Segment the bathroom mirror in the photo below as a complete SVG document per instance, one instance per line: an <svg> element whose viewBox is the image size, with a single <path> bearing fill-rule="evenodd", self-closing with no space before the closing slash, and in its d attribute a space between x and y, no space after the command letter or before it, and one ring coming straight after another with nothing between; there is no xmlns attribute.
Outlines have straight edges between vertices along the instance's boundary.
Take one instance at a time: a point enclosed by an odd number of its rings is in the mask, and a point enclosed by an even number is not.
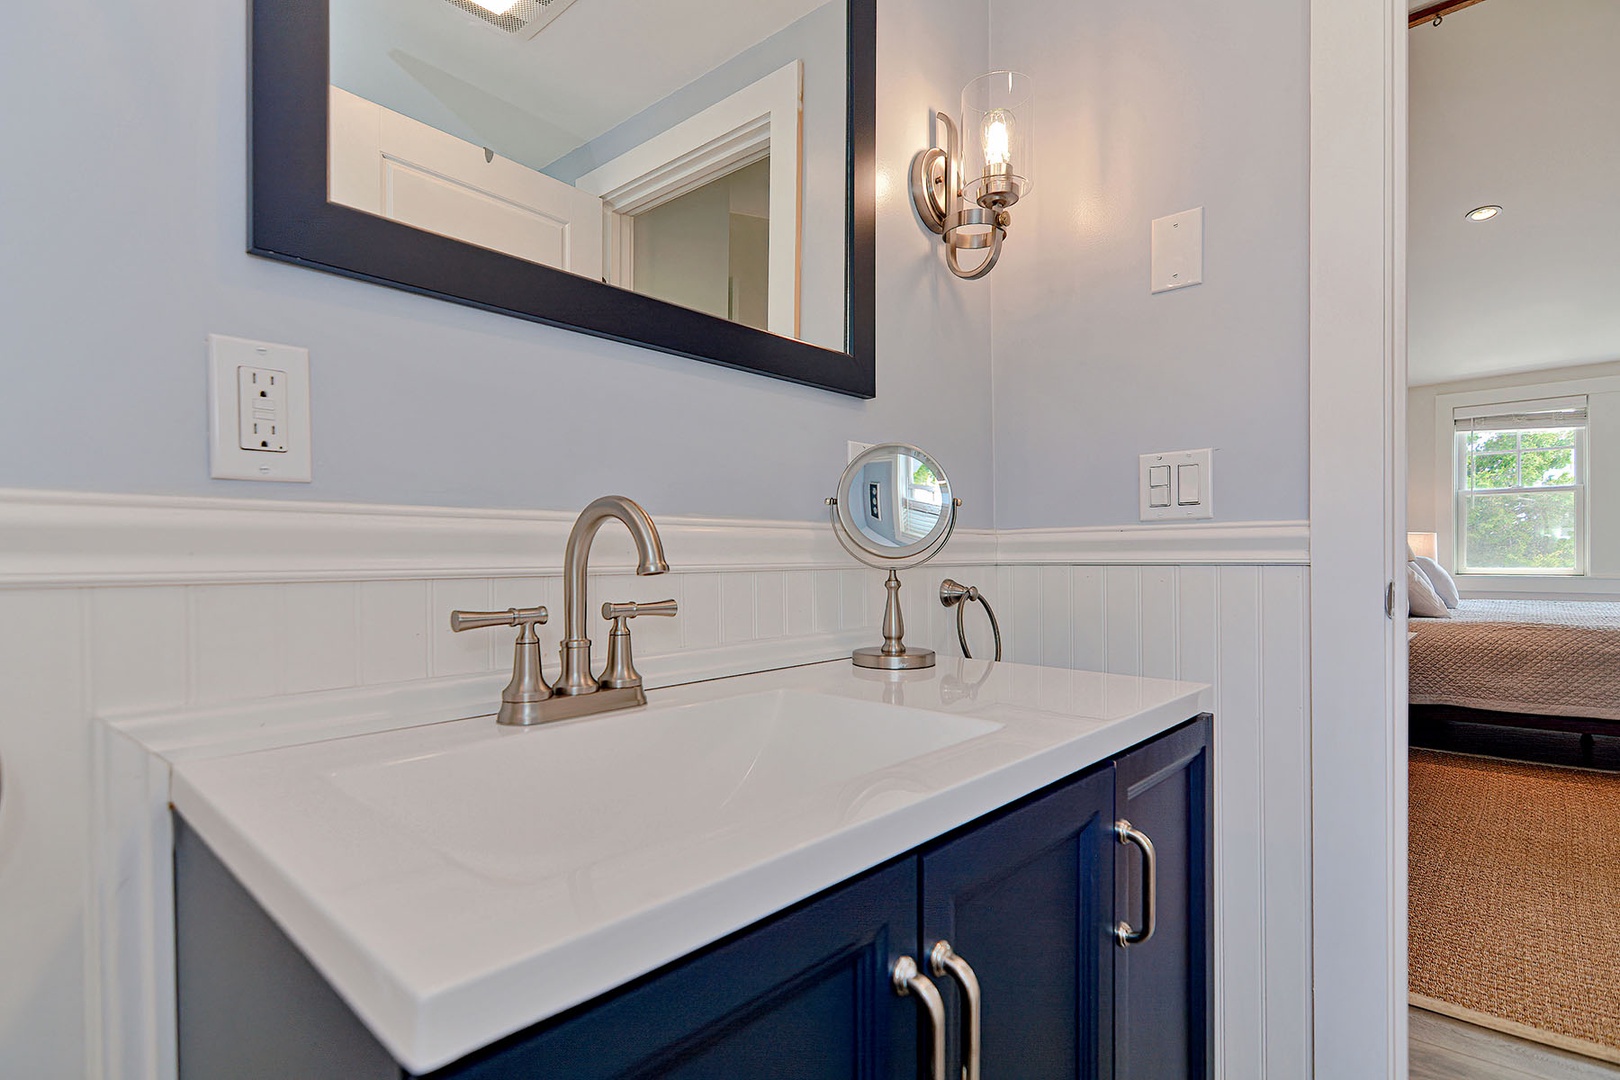
<svg viewBox="0 0 1620 1080"><path fill-rule="evenodd" d="M686 0L653 6L630 0L254 0L252 18L252 252L651 348L865 397L873 396L875 0Z"/></svg>
<svg viewBox="0 0 1620 1080"><path fill-rule="evenodd" d="M913 445L888 442L868 448L852 460L841 475L836 495L826 500L834 533L848 553L867 565L888 571L882 645L858 649L851 655L855 666L898 671L932 666L935 662L934 650L907 647L903 642L904 622L900 603L898 570L920 565L937 555L950 538L961 501L952 495L948 477L935 459Z"/></svg>

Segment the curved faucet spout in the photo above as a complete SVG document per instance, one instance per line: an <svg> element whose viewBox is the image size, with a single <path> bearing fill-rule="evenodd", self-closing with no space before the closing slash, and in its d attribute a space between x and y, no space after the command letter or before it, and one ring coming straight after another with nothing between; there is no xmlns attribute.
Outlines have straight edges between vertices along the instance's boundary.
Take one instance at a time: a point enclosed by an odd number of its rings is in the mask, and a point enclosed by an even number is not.
<svg viewBox="0 0 1620 1080"><path fill-rule="evenodd" d="M662 574L668 571L658 531L649 515L636 503L623 496L612 495L596 499L581 512L570 533L565 549L563 613L566 637L561 646L562 673L554 692L566 695L589 694L599 688L590 670L590 644L587 634L587 573L590 548L601 525L610 519L617 519L627 527L637 547L639 561L636 572L640 575Z"/></svg>

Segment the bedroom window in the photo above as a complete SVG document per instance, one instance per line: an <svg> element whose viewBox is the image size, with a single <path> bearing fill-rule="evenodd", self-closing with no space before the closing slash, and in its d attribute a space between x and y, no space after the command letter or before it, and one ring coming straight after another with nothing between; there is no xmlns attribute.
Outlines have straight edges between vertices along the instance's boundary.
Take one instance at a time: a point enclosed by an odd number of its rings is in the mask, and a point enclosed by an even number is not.
<svg viewBox="0 0 1620 1080"><path fill-rule="evenodd" d="M1455 410L1456 466L1455 507L1456 565L1461 573L1582 575L1585 566L1586 402L1585 397L1464 407Z"/></svg>

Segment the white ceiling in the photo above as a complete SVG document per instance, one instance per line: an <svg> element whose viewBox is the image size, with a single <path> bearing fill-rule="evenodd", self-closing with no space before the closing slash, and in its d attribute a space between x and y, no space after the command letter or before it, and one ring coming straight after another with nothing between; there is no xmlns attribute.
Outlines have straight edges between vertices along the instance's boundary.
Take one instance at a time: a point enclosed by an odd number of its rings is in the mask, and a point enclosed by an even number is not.
<svg viewBox="0 0 1620 1080"><path fill-rule="evenodd" d="M1620 4L1613 0L1489 0L1448 16L1439 28L1424 25L1410 31L1409 381L1424 384L1620 358L1620 208L1615 205L1620 167L1620 65L1613 54L1620 39ZM1476 224L1463 218L1469 208L1498 203L1505 209L1495 220Z"/></svg>
<svg viewBox="0 0 1620 1080"><path fill-rule="evenodd" d="M523 160L549 162L607 131L823 5L822 0L577 0L532 38L504 32L442 0L332 0L333 81L372 99L402 72L488 144ZM436 126L444 126L403 100L380 102Z"/></svg>

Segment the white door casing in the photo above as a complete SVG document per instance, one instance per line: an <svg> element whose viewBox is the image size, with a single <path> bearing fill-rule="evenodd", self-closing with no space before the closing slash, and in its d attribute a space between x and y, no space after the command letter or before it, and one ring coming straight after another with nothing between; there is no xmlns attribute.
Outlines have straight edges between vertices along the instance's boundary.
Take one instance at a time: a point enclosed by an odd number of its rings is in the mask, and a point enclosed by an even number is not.
<svg viewBox="0 0 1620 1080"><path fill-rule="evenodd" d="M1313 861L1314 1076L1321 1080L1404 1079L1408 1074L1406 1029L1407 803L1405 520L1406 359L1405 322L1407 8L1397 0L1313 0L1311 7L1310 415L1312 835ZM1391 616L1385 616L1386 590L1392 590Z"/></svg>
<svg viewBox="0 0 1620 1080"><path fill-rule="evenodd" d="M767 330L778 335L799 337L803 62L796 60L578 178L578 188L600 197L608 215L607 280L629 288L634 215L643 213L768 156L769 160L769 246Z"/></svg>
<svg viewBox="0 0 1620 1080"><path fill-rule="evenodd" d="M600 280L603 272L603 210L600 198L334 86L331 90L329 196L330 201L518 258Z"/></svg>

